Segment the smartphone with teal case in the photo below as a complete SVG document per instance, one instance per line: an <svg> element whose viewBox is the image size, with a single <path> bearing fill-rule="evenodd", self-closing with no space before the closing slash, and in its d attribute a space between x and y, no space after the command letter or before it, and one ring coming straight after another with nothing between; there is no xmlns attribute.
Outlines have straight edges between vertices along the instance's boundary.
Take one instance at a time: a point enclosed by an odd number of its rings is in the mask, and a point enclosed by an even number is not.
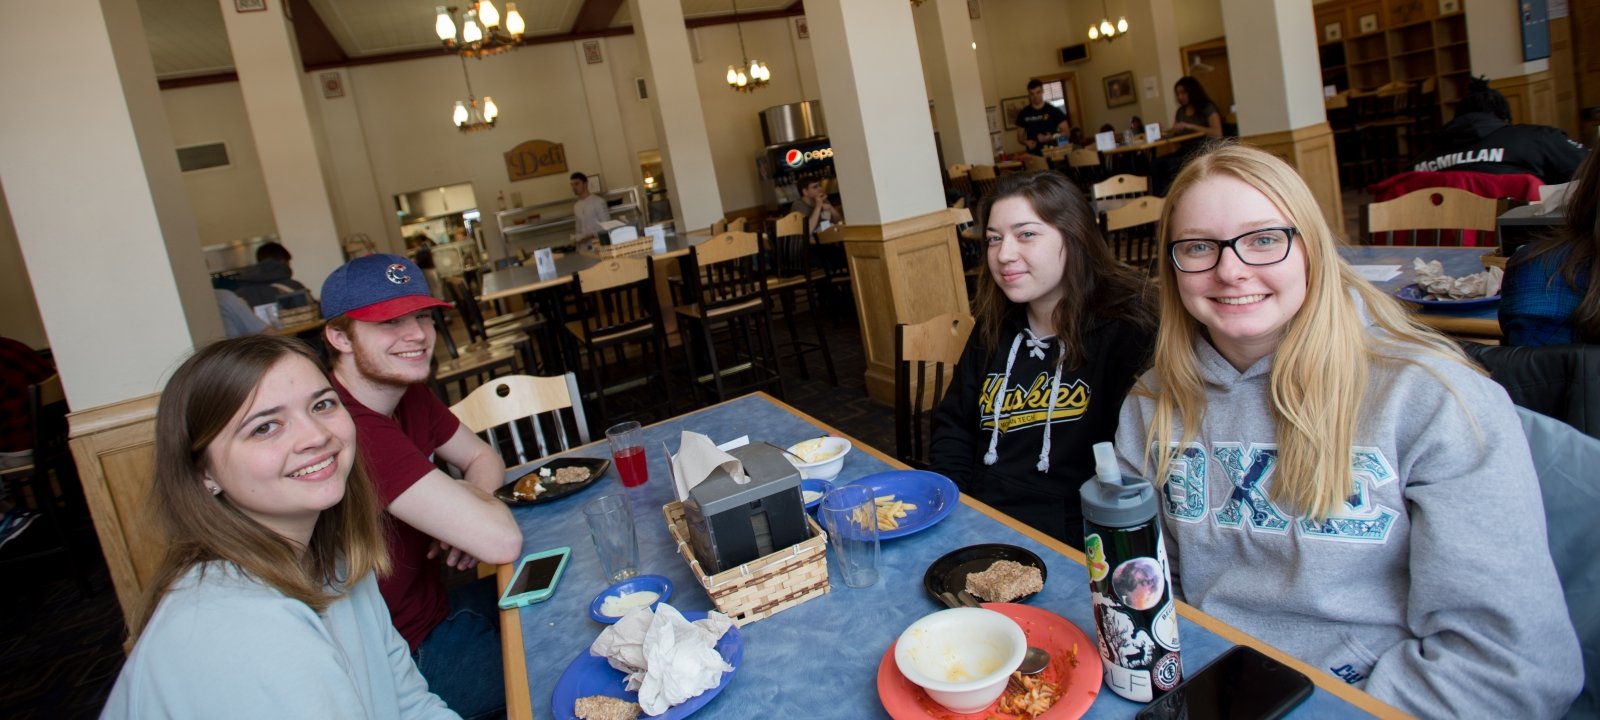
<svg viewBox="0 0 1600 720"><path fill-rule="evenodd" d="M500 609L512 609L542 602L552 596L563 572L570 552L568 546L526 555L519 563L511 581L507 586L498 603Z"/></svg>

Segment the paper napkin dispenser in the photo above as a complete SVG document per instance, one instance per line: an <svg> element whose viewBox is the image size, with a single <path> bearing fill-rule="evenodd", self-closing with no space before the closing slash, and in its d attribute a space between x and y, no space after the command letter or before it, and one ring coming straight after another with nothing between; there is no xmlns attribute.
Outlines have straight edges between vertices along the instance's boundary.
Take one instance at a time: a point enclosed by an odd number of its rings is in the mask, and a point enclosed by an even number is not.
<svg viewBox="0 0 1600 720"><path fill-rule="evenodd" d="M781 451L764 444L750 444L730 451L742 464L751 481L740 485L727 472L719 470L706 480L690 489L683 507L692 548L706 574L713 575L807 540L810 536L800 488L801 475L784 457Z"/></svg>
<svg viewBox="0 0 1600 720"><path fill-rule="evenodd" d="M608 220L600 223L597 238L601 245L614 245L637 240L639 236L637 229L634 225L614 220Z"/></svg>

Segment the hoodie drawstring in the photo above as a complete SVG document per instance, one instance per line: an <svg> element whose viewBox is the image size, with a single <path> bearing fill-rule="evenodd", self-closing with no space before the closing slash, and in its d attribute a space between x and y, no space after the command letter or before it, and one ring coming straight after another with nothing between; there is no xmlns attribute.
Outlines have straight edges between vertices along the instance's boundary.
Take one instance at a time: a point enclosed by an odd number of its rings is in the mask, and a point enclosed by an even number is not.
<svg viewBox="0 0 1600 720"><path fill-rule="evenodd" d="M1039 338L1027 327L1014 338L1009 351L1003 376L996 392L991 422L991 434L987 451L982 459L985 465L993 466L998 460L997 446L1000 432L1000 417L1009 383L1009 379L1019 348L1025 341L1029 347L1029 354L1038 359L1046 359L1045 349L1052 338ZM1049 457L1051 445L1050 424L1053 419L1054 400L1058 390L1061 374L1061 363L1057 362L1047 401L1047 409L1043 432L1043 439L1036 469L1040 472L1048 472L1050 466Z"/></svg>
<svg viewBox="0 0 1600 720"><path fill-rule="evenodd" d="M1005 398L1006 390L1009 384L1009 377L1019 348L1023 340L1023 333L1018 333L1014 339L1009 351L1006 364L1000 384L997 388L993 404L991 435L987 451L983 460L985 465L994 465L998 458L997 451L1000 423L1000 417Z"/></svg>

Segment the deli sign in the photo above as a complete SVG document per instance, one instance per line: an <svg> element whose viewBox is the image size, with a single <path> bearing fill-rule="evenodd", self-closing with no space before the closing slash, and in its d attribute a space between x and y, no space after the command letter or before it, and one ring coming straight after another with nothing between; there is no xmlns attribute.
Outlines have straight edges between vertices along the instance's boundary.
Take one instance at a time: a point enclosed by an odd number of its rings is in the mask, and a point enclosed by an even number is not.
<svg viewBox="0 0 1600 720"><path fill-rule="evenodd" d="M509 180L515 181L555 174L566 174L568 170L563 144L550 142L543 140L531 140L518 145L504 154Z"/></svg>

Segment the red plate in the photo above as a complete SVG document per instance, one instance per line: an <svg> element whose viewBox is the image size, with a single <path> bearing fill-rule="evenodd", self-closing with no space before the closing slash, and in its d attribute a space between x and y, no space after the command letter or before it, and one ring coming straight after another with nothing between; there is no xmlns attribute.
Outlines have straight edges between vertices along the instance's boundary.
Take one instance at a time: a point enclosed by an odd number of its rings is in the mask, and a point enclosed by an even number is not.
<svg viewBox="0 0 1600 720"><path fill-rule="evenodd" d="M1022 627L1030 645L1045 649L1051 655L1051 663L1038 677L1063 686L1063 696L1038 720L1072 720L1085 714L1102 688L1102 668L1094 642L1078 627L1059 615L1028 605L1005 603L983 603L983 607L1008 615ZM1012 716L999 713L993 704L980 713L966 714L953 713L933 701L924 691L901 674L894 660L893 642L884 655L878 670L877 684L880 700L894 720L920 720L926 718L945 720L960 720L989 717L1008 718ZM1068 662L1075 645L1078 663L1075 668Z"/></svg>

